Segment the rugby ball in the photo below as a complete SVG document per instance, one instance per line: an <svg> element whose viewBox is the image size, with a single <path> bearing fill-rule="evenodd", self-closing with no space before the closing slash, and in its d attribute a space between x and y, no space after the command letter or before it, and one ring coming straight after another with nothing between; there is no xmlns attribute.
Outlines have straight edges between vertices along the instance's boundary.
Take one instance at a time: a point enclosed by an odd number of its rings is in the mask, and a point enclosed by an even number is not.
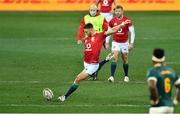
<svg viewBox="0 0 180 114"><path fill-rule="evenodd" d="M53 100L51 99L55 96L54 95L51 89L47 88L43 89L43 97L47 100Z"/></svg>

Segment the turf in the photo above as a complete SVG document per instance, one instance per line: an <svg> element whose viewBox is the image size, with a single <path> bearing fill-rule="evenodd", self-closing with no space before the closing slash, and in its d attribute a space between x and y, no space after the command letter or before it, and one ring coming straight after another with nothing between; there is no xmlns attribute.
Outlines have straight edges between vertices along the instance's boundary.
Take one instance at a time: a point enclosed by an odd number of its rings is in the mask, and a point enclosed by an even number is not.
<svg viewBox="0 0 180 114"><path fill-rule="evenodd" d="M122 61L120 60L118 64L118 69L115 78L115 83L111 84L106 81L110 73L110 62L99 72L99 81L92 81L84 80L78 89L66 102L62 103L57 102L57 97L65 92L69 87L78 73L83 69L83 45L76 45L76 36L78 27L83 16L87 12L0 12L0 113L10 113L14 112L19 113L53 113L60 112L67 113L71 112L84 113L147 113L149 106L149 95L145 77L147 69L151 67L151 56L153 48L158 47L166 48L167 64L171 66L180 74L180 64L179 60L180 54L180 48L179 44L180 40L180 36L179 32L180 28L180 12L126 12L125 14L131 18L135 26L136 34L136 38L135 49L129 54L130 72L130 83L124 83L123 80ZM46 87L52 89L55 95L53 101L49 102L44 100L42 96L42 89ZM107 53L103 48L101 58L104 58ZM180 104L175 109L176 113L180 112Z"/></svg>

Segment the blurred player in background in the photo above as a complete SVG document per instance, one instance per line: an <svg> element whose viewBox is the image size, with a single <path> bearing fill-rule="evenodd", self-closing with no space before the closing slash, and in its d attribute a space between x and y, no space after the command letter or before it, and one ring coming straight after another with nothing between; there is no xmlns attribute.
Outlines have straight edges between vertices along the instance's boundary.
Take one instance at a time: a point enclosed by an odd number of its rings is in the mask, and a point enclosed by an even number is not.
<svg viewBox="0 0 180 114"><path fill-rule="evenodd" d="M117 3L116 4L116 0L96 0L96 2L97 8L100 3L100 13L104 18L105 16L105 18L108 22L108 24L113 17L113 15L111 11L112 11L112 6L114 2L114 6L116 7ZM109 40L111 36L107 36L109 37L106 37L106 44L105 45L107 50L110 50L110 46L107 44L109 44Z"/></svg>
<svg viewBox="0 0 180 114"><path fill-rule="evenodd" d="M165 65L165 57L164 50L159 48L155 49L154 49L152 57L153 67L147 73L147 79L150 95L150 99L151 107L149 111L150 114L172 114L174 109L173 106L173 105L178 103L179 100L180 102L180 78L178 77L173 69ZM175 97L173 102L172 97L172 89L174 85L177 89L177 90Z"/></svg>
<svg viewBox="0 0 180 114"><path fill-rule="evenodd" d="M129 82L128 71L129 70L128 57L129 50L132 50L134 46L135 34L134 27L131 20L131 23L130 23L123 27L118 31L114 34L113 35L112 48L112 52L114 55L114 56L112 60L111 67L111 74L108 80L110 82L114 82L114 77L117 66L117 63L119 54L121 54L121 56L123 63L124 77L125 75L124 80L125 82ZM112 27L116 26L129 19L126 15L125 17L124 14L123 7L119 5L117 5L114 10L115 16L109 23L109 26ZM129 31L131 36L130 39L129 41L128 34L128 33Z"/></svg>
<svg viewBox="0 0 180 114"><path fill-rule="evenodd" d="M108 23L104 17L100 15L98 11L98 7L94 4L92 4L89 9L89 14L85 15L82 19L79 27L77 38L77 43L80 44L82 43L82 39L84 36L84 30L83 28L85 24L90 23L93 25L95 32L98 32L96 33L106 31L108 30Z"/></svg>
<svg viewBox="0 0 180 114"><path fill-rule="evenodd" d="M114 33L119 30L122 26L124 26L129 23L129 20L126 20L126 21L107 31L103 32L95 33L95 29L94 31L93 26L91 23L85 24L84 28L84 32L88 35L87 36L84 40L84 70L82 70L82 72L78 74L73 84L66 93L62 96L58 97L58 99L62 102L78 88L80 82L97 71L99 66L99 58L101 50L103 43L105 40L106 36L110 35Z"/></svg>
<svg viewBox="0 0 180 114"><path fill-rule="evenodd" d="M77 38L77 43L80 44L82 43L82 39L84 35L84 31L83 28L85 24L90 23L93 25L95 32L98 32L96 33L106 31L108 30L108 23L105 18L101 15L99 13L98 8L95 4L91 4L93 5L90 5L89 12L90 13L86 15L82 18L81 23L79 27ZM100 66L103 66L105 63L109 61L109 57L107 60L107 58L105 59L104 60L100 62ZM88 78L91 80L97 80L97 74L93 74L92 77ZM109 45L107 48L106 45L103 44L108 51L109 49ZM110 56L109 54L108 57ZM102 67L98 67L100 68Z"/></svg>

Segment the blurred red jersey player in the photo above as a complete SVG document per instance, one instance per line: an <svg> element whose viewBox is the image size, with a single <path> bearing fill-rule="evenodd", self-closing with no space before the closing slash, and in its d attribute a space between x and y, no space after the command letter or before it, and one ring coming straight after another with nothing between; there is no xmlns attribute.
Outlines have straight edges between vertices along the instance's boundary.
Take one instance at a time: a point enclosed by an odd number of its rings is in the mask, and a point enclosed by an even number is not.
<svg viewBox="0 0 180 114"><path fill-rule="evenodd" d="M112 59L111 68L111 74L109 79L107 79L111 82L115 81L114 80L114 77L117 65L118 57L120 53L121 55L121 56L123 64L124 76L125 76L124 79L125 82L129 82L128 71L129 67L128 60L128 56L129 50L132 50L134 46L135 34L134 26L133 25L131 20L131 23L128 24L123 27L118 31L114 34L113 33L112 50L113 55L114 53L114 58ZM109 26L112 27L116 26L129 19L126 15L125 17L124 14L123 7L119 5L118 4L115 8L114 13L115 13L115 17L109 22ZM129 36L128 34L130 31L130 39L127 37Z"/></svg>
<svg viewBox="0 0 180 114"><path fill-rule="evenodd" d="M99 32L107 31L108 27L108 23L104 17L99 14L98 9L96 5L92 4L91 6L90 4L89 13L82 18L79 28L77 38L77 42L79 45L82 41L82 39L84 35L84 28L83 28L85 24L90 23L92 24L95 31L96 32L98 33Z"/></svg>
<svg viewBox="0 0 180 114"><path fill-rule="evenodd" d="M112 8L113 2L115 7L117 5L116 0L96 0L96 2L97 8L100 3L100 13L104 18L105 16L105 18L108 22L109 24L109 22L113 17L113 15L111 11L112 11ZM105 46L107 50L110 50L110 46L108 45L109 41L109 40L111 36L107 36L106 38L106 42Z"/></svg>

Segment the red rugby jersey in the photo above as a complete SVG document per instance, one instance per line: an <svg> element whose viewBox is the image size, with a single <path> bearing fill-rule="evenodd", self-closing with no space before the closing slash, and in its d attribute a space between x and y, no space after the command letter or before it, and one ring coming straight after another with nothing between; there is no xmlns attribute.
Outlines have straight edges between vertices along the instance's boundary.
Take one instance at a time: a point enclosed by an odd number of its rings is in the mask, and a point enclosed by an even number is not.
<svg viewBox="0 0 180 114"><path fill-rule="evenodd" d="M131 25L132 27L132 20L131 23L128 24L123 27L118 31L114 34L113 35L113 40L119 43L123 43L127 41L128 39L128 35L129 29L128 29ZM125 16L123 18L119 20L117 17L115 17L112 19L111 20L109 23L109 25L111 28L118 25L127 20L129 20L129 18Z"/></svg>
<svg viewBox="0 0 180 114"><path fill-rule="evenodd" d="M100 6L100 12L104 13L111 12L112 8L112 3L115 1L113 0L99 0Z"/></svg>
<svg viewBox="0 0 180 114"><path fill-rule="evenodd" d="M99 63L99 58L102 46L104 41L105 41L106 35L105 36L104 32L99 32L101 33L96 33L91 37L86 37L84 40L84 62L85 62L89 64L94 63Z"/></svg>

